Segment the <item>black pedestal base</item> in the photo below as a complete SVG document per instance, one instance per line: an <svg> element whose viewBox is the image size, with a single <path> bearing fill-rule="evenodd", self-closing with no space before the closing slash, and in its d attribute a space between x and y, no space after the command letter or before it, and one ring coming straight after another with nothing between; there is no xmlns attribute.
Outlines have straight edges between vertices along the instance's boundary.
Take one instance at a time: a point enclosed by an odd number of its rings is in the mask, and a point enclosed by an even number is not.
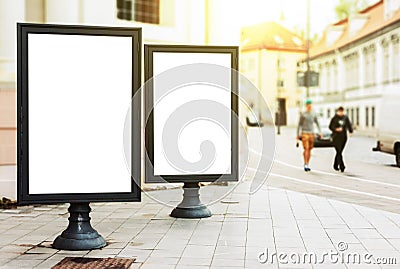
<svg viewBox="0 0 400 269"><path fill-rule="evenodd" d="M211 217L212 213L206 206L201 203L199 196L199 192L200 188L199 183L184 183L183 190L184 191L183 195L183 199L181 203L171 212L170 216L177 218L204 218Z"/></svg>
<svg viewBox="0 0 400 269"><path fill-rule="evenodd" d="M93 228L90 223L90 219L89 214L91 210L89 203L71 203L68 209L70 215L69 220L69 224L66 230L62 232L62 234L57 237L53 243L53 248L64 250L89 250L96 249L104 247L106 243L103 237L96 232Z"/></svg>
<svg viewBox="0 0 400 269"><path fill-rule="evenodd" d="M200 207L186 208L180 208L178 207L173 209L173 210L170 215L171 217L180 218L204 218L211 217L212 214L210 210L205 206L198 206Z"/></svg>

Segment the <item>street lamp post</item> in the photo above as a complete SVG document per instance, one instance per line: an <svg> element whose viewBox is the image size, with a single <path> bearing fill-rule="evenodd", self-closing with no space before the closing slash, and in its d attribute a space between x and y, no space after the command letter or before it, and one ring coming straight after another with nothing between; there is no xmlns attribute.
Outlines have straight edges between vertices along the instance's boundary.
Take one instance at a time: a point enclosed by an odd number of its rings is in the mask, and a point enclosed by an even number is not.
<svg viewBox="0 0 400 269"><path fill-rule="evenodd" d="M279 46L277 64L277 85L276 83L277 89L277 97L276 101L277 105L277 111L276 109L277 115L277 135L280 135L281 133L281 106L280 101L281 95L284 85L284 83L282 79L281 68L283 59L282 61L282 58L281 51L283 48L283 44L281 43L280 42Z"/></svg>
<svg viewBox="0 0 400 269"><path fill-rule="evenodd" d="M277 103L278 101L277 114L277 134L280 135L281 133L281 112L279 100L278 98Z"/></svg>

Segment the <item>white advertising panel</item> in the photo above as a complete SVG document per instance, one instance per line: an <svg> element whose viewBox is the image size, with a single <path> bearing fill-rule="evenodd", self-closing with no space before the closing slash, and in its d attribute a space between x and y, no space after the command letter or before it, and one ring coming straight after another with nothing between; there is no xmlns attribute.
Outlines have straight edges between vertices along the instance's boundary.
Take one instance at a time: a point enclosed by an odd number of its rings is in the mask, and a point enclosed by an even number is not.
<svg viewBox="0 0 400 269"><path fill-rule="evenodd" d="M197 64L201 63L221 65L227 68L231 68L231 54L227 53L176 53L158 52L153 54L154 97L154 175L180 175L185 174L185 171L180 170L172 163L168 161L163 148L162 133L166 130L165 125L167 120L173 112L183 105L196 100L207 100L219 103L227 108L223 116L229 124L231 121L231 95L230 88L221 88L216 85L209 85L200 83L196 83L185 85L165 96L161 96L162 90L158 91L164 86L157 83L157 75L168 70L173 68L190 64ZM226 131L214 122L205 119L195 121L184 128L178 140L179 141L178 148L186 160L194 162L201 158L199 147L202 141L209 140L216 146L216 158L212 164L202 171L203 174L225 174L231 172L231 132L230 123ZM202 111L192 111L193 115L199 115ZM230 73L226 73L229 77L226 79L231 82Z"/></svg>
<svg viewBox="0 0 400 269"><path fill-rule="evenodd" d="M21 123L19 147L21 151L19 177L21 182L19 186L20 199L34 201L36 196L44 200L60 199L64 194L73 200L91 199L94 201L104 199L129 200L133 197L133 181L126 164L123 152L123 142L124 122L134 92L133 85L138 86L136 69L140 63L140 55L135 53L137 32L112 28L80 27L71 28L38 26L28 24L25 28L21 25L19 60L19 104L21 110L19 119ZM123 196L113 195L117 193Z"/></svg>
<svg viewBox="0 0 400 269"><path fill-rule="evenodd" d="M146 182L164 182L214 181L223 177L227 180L237 180L237 78L236 74L237 66L237 47L197 46L173 45L145 45L145 75L147 83L145 87L146 135Z"/></svg>

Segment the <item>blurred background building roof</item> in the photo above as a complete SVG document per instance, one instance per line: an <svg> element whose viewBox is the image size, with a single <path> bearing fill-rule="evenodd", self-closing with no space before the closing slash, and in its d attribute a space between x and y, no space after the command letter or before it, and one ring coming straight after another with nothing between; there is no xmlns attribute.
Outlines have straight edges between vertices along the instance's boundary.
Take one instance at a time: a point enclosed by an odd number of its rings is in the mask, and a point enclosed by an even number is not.
<svg viewBox="0 0 400 269"><path fill-rule="evenodd" d="M263 49L273 50L288 51L302 52L306 51L306 43L304 39L300 36L293 32L289 30L280 24L276 22L267 22L259 24L250 26L242 28L241 35L241 51L247 51Z"/></svg>
<svg viewBox="0 0 400 269"><path fill-rule="evenodd" d="M379 31L389 27L394 24L400 21L400 11L399 6L388 6L388 1L382 0L373 5L348 18L332 24L325 30L321 39L315 46L312 46L310 53L311 58L314 58L324 54L329 53L370 36Z"/></svg>

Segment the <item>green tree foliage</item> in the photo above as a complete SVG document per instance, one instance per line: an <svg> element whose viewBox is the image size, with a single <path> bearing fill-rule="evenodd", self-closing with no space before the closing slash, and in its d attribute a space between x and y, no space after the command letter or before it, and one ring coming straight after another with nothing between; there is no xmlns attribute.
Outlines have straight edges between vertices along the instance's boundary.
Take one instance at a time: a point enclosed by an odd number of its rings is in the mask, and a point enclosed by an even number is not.
<svg viewBox="0 0 400 269"><path fill-rule="evenodd" d="M352 15L367 7L369 4L368 0L339 0L339 3L336 5L335 10L336 16L338 20L342 20L347 18Z"/></svg>

